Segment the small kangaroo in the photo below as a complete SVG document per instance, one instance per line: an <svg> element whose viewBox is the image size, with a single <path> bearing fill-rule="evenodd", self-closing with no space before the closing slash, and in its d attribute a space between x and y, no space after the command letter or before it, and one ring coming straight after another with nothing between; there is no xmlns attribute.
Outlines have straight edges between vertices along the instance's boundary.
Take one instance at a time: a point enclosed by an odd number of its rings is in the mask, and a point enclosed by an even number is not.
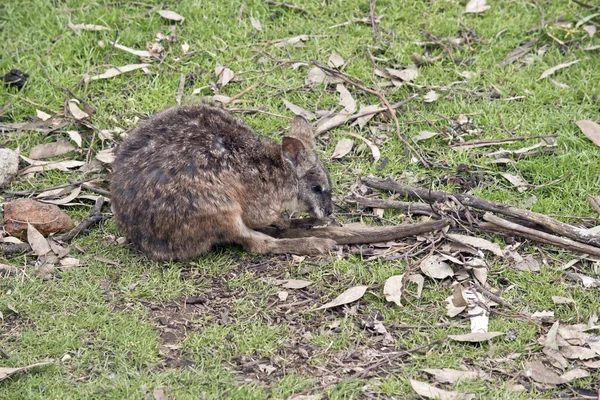
<svg viewBox="0 0 600 400"><path fill-rule="evenodd" d="M187 260L207 253L216 245L232 243L240 244L250 252L265 253L323 254L335 247L334 240L316 238L276 239L256 230L272 225L289 226L289 221L281 215L284 210L307 211L318 221L323 221L332 214L331 186L327 171L315 152L315 138L310 126L302 117L295 117L292 122L289 135L284 137L281 144L260 137L242 122L223 110L204 104L169 108L157 114L137 128L121 145L114 162L110 188L112 208L120 230L144 253L156 260Z"/></svg>

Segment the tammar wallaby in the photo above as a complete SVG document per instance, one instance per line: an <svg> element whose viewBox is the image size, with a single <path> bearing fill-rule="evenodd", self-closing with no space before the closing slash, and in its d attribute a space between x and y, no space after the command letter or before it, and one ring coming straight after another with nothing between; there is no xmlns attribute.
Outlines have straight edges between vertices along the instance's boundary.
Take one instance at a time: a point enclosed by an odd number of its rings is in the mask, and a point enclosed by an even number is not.
<svg viewBox="0 0 600 400"><path fill-rule="evenodd" d="M323 221L332 214L331 186L327 171L315 153L315 138L310 126L301 116L293 119L288 137L284 137L281 144L259 137L246 125L223 110L204 104L169 108L157 114L137 128L121 145L114 162L110 188L112 207L120 230L139 249L152 258L159 260L187 260L207 253L216 245L231 243L241 244L249 252L260 253L323 254L335 247L334 240L316 238L276 239L256 230L271 225L286 226L282 211L306 211L315 219Z"/></svg>

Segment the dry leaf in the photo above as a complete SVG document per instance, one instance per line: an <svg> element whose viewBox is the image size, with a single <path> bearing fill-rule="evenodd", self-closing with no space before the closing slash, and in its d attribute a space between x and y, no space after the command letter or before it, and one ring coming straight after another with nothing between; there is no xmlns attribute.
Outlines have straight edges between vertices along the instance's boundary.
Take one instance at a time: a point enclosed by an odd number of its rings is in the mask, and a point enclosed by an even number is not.
<svg viewBox="0 0 600 400"><path fill-rule="evenodd" d="M598 356L596 352L590 349L584 347L578 346L573 346L568 345L564 346L561 346L560 349L561 354L568 359L572 359L587 360L595 358Z"/></svg>
<svg viewBox="0 0 600 400"><path fill-rule="evenodd" d="M591 375L590 374L590 373L584 369L580 368L576 368L576 369L571 370L561 375L560 377L563 382L563 383L567 383L577 379L585 378Z"/></svg>
<svg viewBox="0 0 600 400"><path fill-rule="evenodd" d="M181 49L183 53L183 54L187 54L190 48L189 44L185 43L184 43L182 44L181 45Z"/></svg>
<svg viewBox="0 0 600 400"><path fill-rule="evenodd" d="M487 5L487 1L485 0L470 0L466 6L465 11L465 13L481 13L491 8L491 6Z"/></svg>
<svg viewBox="0 0 600 400"><path fill-rule="evenodd" d="M412 139L416 142L429 139L438 135L440 135L440 133L438 132L420 131L418 135Z"/></svg>
<svg viewBox="0 0 600 400"><path fill-rule="evenodd" d="M32 165L26 168L19 173L23 175L36 172L38 172L53 170L59 170L67 172L69 168L73 168L80 167L86 163L82 161L71 160L63 161L42 161L30 160ZM22 156L20 157L26 160L26 157Z"/></svg>
<svg viewBox="0 0 600 400"><path fill-rule="evenodd" d="M42 256L52 251L46 239L35 227L28 223L27 232L27 240L35 254L39 256Z"/></svg>
<svg viewBox="0 0 600 400"><path fill-rule="evenodd" d="M328 118L323 118L317 122L315 132L315 136L320 135L332 129L342 125L347 121L348 117L348 113L344 111L336 114Z"/></svg>
<svg viewBox="0 0 600 400"><path fill-rule="evenodd" d="M333 51L329 58L328 63L330 67L338 69L340 67L344 64L344 59L340 56L334 52Z"/></svg>
<svg viewBox="0 0 600 400"><path fill-rule="evenodd" d="M80 134L76 131L67 131L66 133L69 135L70 139L76 143L78 147L81 147L82 145L82 138Z"/></svg>
<svg viewBox="0 0 600 400"><path fill-rule="evenodd" d="M72 257L67 257L60 260L60 265L63 267L68 268L72 268L76 267L80 265L80 260Z"/></svg>
<svg viewBox="0 0 600 400"><path fill-rule="evenodd" d="M287 45L299 44L303 44L303 42L306 42L309 38L309 36L304 34L305 35L300 35L292 37L290 37L278 40L274 45L276 47L283 47ZM307 63L303 63L299 62L292 65L292 68L295 69L302 65L308 65Z"/></svg>
<svg viewBox="0 0 600 400"><path fill-rule="evenodd" d="M386 281L384 285L383 291L386 301L396 303L398 306L402 305L400 301L401 300L403 279L405 274L400 274L402 275L397 275L389 277Z"/></svg>
<svg viewBox="0 0 600 400"><path fill-rule="evenodd" d="M368 287L369 286L356 286L346 290L332 301L325 304L316 309L317 310L326 309L350 303L359 300L365 293Z"/></svg>
<svg viewBox="0 0 600 400"><path fill-rule="evenodd" d="M309 121L313 120L316 118L315 114L286 100L284 98L283 101L286 107L296 115L302 116L304 118Z"/></svg>
<svg viewBox="0 0 600 400"><path fill-rule="evenodd" d="M591 46L589 46L582 49L585 51L591 51L600 49L600 45L593 45Z"/></svg>
<svg viewBox="0 0 600 400"><path fill-rule="evenodd" d="M319 68L318 67L314 67L309 70L305 79L305 84L308 85L315 85L323 83L325 81L326 77L325 73Z"/></svg>
<svg viewBox="0 0 600 400"><path fill-rule="evenodd" d="M173 11L165 10L161 10L157 11L160 16L166 19L178 22L182 22L186 19L184 17Z"/></svg>
<svg viewBox="0 0 600 400"><path fill-rule="evenodd" d="M472 379L489 379L484 372L480 371L458 370L447 368L443 368L441 369L423 369L423 371L433 376L436 381L440 383L455 383L459 381L467 380Z"/></svg>
<svg viewBox="0 0 600 400"><path fill-rule="evenodd" d="M423 273L427 276L431 278L438 279L444 279L453 276L454 272L449 264L445 262L443 257L435 254L424 258L420 264L420 268Z"/></svg>
<svg viewBox="0 0 600 400"><path fill-rule="evenodd" d="M437 101L439 98L440 97L438 93L432 90L431 90L423 96L424 102L427 103L431 103Z"/></svg>
<svg viewBox="0 0 600 400"><path fill-rule="evenodd" d="M539 383L554 385L559 385L564 383L561 377L555 372L551 369L547 367L540 361L534 361L525 363L525 376L530 378Z"/></svg>
<svg viewBox="0 0 600 400"><path fill-rule="evenodd" d="M409 69L399 70L388 68L386 68L386 70L389 74L402 80L403 81L413 81L418 75L418 71L415 69Z"/></svg>
<svg viewBox="0 0 600 400"><path fill-rule="evenodd" d="M367 139L357 134L355 134L351 132L345 132L346 135L349 135L361 140L370 148L372 154L373 160L373 162L377 162L380 159L381 155L379 149L374 143Z"/></svg>
<svg viewBox="0 0 600 400"><path fill-rule="evenodd" d="M117 49L122 50L139 57L152 57L153 55L152 53L146 50L138 50L132 49L128 47L120 45L121 44L114 43L114 47Z"/></svg>
<svg viewBox="0 0 600 400"><path fill-rule="evenodd" d="M46 200L42 198L39 200L45 203L53 204L58 205L63 205L69 203L73 200L78 197L81 191L81 187L75 187L69 195L63 198L54 200Z"/></svg>
<svg viewBox="0 0 600 400"><path fill-rule="evenodd" d="M479 342L490 340L498 336L504 335L504 332L476 332L474 333L465 334L459 335L447 335L451 339L460 342L470 342L474 343Z"/></svg>
<svg viewBox="0 0 600 400"><path fill-rule="evenodd" d="M552 296L551 298L555 304L564 304L575 303L575 300L571 298L564 297L558 296Z"/></svg>
<svg viewBox="0 0 600 400"><path fill-rule="evenodd" d="M543 79L551 75L557 71L561 69L566 68L570 66L579 62L581 60L576 60L574 61L560 64L551 68L547 70L542 73L539 79Z"/></svg>
<svg viewBox="0 0 600 400"><path fill-rule="evenodd" d="M525 192L530 185L521 177L509 173L505 173L501 172L500 175L510 182L519 192Z"/></svg>
<svg viewBox="0 0 600 400"><path fill-rule="evenodd" d="M36 116L43 121L46 121L53 117L52 116L40 110L36 110Z"/></svg>
<svg viewBox="0 0 600 400"><path fill-rule="evenodd" d="M503 257L503 252L499 245L493 243L485 239L473 237L465 235L457 234L447 234L446 236L451 240L467 246L470 246L476 249L487 250L500 257Z"/></svg>
<svg viewBox="0 0 600 400"><path fill-rule="evenodd" d="M423 397L436 399L443 400L467 400L475 398L475 396L471 394L460 394L460 393L443 390L424 382L421 382L416 380L410 379L411 386L416 393Z"/></svg>
<svg viewBox="0 0 600 400"><path fill-rule="evenodd" d="M530 51L532 47L539 39L537 38L527 42L523 45L512 51L506 56L504 60L497 64L501 67L508 65L522 57Z"/></svg>
<svg viewBox="0 0 600 400"><path fill-rule="evenodd" d="M570 86L566 84L559 82L551 78L550 80L552 84L556 87L563 89L567 89L571 87Z"/></svg>
<svg viewBox="0 0 600 400"><path fill-rule="evenodd" d="M343 84L337 84L336 89L340 94L340 105L342 105L347 113L352 114L356 111L357 107L356 101L355 101L350 93Z"/></svg>
<svg viewBox="0 0 600 400"><path fill-rule="evenodd" d="M80 109L77 104L79 103L79 101L75 99L71 99L68 103L69 110L73 117L78 120L81 120L89 117L89 114Z"/></svg>
<svg viewBox="0 0 600 400"><path fill-rule="evenodd" d="M447 315L452 318L458 315L463 312L466 308L466 306L456 306L454 303L454 296L449 296L449 297L445 299L447 311Z"/></svg>
<svg viewBox="0 0 600 400"><path fill-rule="evenodd" d="M304 280L290 279L286 279L288 280L282 280L278 281L280 285L284 288L293 289L301 289L313 284L313 282Z"/></svg>
<svg viewBox="0 0 600 400"><path fill-rule="evenodd" d="M68 23L68 27L72 29L75 33L78 33L83 30L92 31L104 31L111 30L110 28L103 26L96 25L90 24L74 24L69 21Z"/></svg>
<svg viewBox="0 0 600 400"><path fill-rule="evenodd" d="M215 69L215 74L218 79L218 85L219 83L222 87L229 83L234 77L235 76L234 72L230 69L229 68L218 65Z"/></svg>
<svg viewBox="0 0 600 400"><path fill-rule="evenodd" d="M277 293L280 301L286 301L289 295L289 292L285 291L280 291Z"/></svg>
<svg viewBox="0 0 600 400"><path fill-rule="evenodd" d="M110 148L101 151L96 154L96 159L101 162L106 164L110 164L114 161L116 157L114 153L114 148Z"/></svg>
<svg viewBox="0 0 600 400"><path fill-rule="evenodd" d="M52 362L42 362L34 364L33 364L23 367L12 368L4 367L0 367L0 381L2 381L11 376L17 373L22 372L34 367L52 364Z"/></svg>
<svg viewBox="0 0 600 400"><path fill-rule="evenodd" d="M590 120L581 120L575 122L576 124L581 130L585 136L598 146L600 146L600 125L594 121Z"/></svg>
<svg viewBox="0 0 600 400"><path fill-rule="evenodd" d="M262 32L262 28L261 24L259 20L253 17L250 18L251 24L256 30L257 30Z"/></svg>
<svg viewBox="0 0 600 400"><path fill-rule="evenodd" d="M353 140L346 138L344 138L339 141L338 142L331 157L332 158L338 159L343 157L349 153L352 149L354 144Z"/></svg>
<svg viewBox="0 0 600 400"><path fill-rule="evenodd" d="M58 140L58 141L46 144L40 144L33 147L30 152L29 157L34 160L53 157L65 154L71 151L75 150L75 147L68 142L63 140Z"/></svg>
<svg viewBox="0 0 600 400"><path fill-rule="evenodd" d="M109 79L117 76L121 74L125 73L139 69L148 67L151 64L130 64L125 66L109 68L102 74L90 77L89 80Z"/></svg>

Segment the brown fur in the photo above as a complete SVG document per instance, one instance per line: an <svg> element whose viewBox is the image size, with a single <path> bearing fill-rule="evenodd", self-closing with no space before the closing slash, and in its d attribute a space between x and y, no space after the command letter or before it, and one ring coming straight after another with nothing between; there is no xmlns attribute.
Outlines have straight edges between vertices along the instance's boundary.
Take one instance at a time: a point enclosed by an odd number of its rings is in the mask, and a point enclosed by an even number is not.
<svg viewBox="0 0 600 400"><path fill-rule="evenodd" d="M332 213L331 190L327 171L315 153L313 132L307 122L298 116L294 119L288 136L279 144L257 136L247 126L224 111L207 105L193 105L170 108L159 113L136 129L120 148L113 166L111 185L111 202L117 222L122 232L141 250L152 258L160 260L184 260L208 253L215 245L230 243L242 244L248 251L259 253L279 253L318 254L326 252L334 246L334 241L313 238L303 239L275 239L255 230L274 224L285 224L281 214L283 210L293 208L310 213L321 220Z"/></svg>

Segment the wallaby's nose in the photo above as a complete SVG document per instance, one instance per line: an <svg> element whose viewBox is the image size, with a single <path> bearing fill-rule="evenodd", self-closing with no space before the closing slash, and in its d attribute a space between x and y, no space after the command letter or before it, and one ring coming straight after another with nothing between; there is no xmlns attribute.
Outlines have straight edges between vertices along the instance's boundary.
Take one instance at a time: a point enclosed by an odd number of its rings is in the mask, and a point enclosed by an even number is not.
<svg viewBox="0 0 600 400"><path fill-rule="evenodd" d="M331 216L333 213L333 207L334 206L330 205L326 207L325 212L327 216Z"/></svg>

